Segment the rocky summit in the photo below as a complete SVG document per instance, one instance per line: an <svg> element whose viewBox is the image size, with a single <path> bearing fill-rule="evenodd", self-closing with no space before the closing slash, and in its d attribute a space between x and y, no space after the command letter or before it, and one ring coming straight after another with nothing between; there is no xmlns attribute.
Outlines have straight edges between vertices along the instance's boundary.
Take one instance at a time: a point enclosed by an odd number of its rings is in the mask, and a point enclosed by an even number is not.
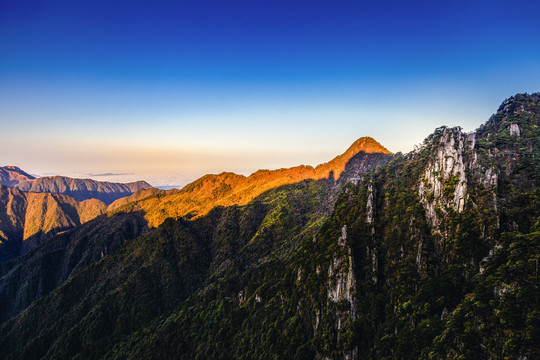
<svg viewBox="0 0 540 360"><path fill-rule="evenodd" d="M230 173L206 176L178 191L145 190L119 202L105 214L45 240L22 255L0 264L0 358L11 359L379 359L540 359L540 290L538 267L540 248L540 93L512 95L478 130L466 134L461 128L441 126L410 154L391 154L371 138L361 138L342 155L321 166L259 171L247 177ZM18 190L3 188L14 197L1 220L6 224L19 224L13 215L30 202Z"/></svg>

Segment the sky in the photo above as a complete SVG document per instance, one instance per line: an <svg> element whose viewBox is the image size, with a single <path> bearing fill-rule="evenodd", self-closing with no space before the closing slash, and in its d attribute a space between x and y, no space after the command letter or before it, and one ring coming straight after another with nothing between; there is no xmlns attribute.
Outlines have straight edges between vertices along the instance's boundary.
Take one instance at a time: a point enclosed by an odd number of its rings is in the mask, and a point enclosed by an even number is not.
<svg viewBox="0 0 540 360"><path fill-rule="evenodd" d="M33 174L44 176L56 174L119 182L143 179L156 186L173 185L181 186L205 174L231 171L247 175L261 168L272 169L303 164L315 165L331 160L361 136L371 136L393 152L409 152L440 125L459 126L470 132L486 121L504 99L518 93L540 91L540 40L538 28L539 1L458 1L278 1L136 1L92 0L62 1L0 0L0 165L16 165Z"/></svg>

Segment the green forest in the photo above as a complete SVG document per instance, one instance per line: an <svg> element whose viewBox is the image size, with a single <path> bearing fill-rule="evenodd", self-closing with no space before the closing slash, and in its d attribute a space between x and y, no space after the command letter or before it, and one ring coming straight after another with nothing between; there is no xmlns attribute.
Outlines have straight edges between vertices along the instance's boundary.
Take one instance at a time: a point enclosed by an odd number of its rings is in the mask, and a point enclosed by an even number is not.
<svg viewBox="0 0 540 360"><path fill-rule="evenodd" d="M156 228L145 229L144 214L121 212L102 216L54 238L23 257L1 264L0 303L5 304L0 327L0 359L536 359L540 358L540 94L518 94L504 101L495 114L472 134L458 128L440 127L411 153L390 155L360 154L350 160L341 179L307 180L271 189L245 205L217 206L204 216L170 218ZM360 174L353 172L355 160L370 165Z"/></svg>

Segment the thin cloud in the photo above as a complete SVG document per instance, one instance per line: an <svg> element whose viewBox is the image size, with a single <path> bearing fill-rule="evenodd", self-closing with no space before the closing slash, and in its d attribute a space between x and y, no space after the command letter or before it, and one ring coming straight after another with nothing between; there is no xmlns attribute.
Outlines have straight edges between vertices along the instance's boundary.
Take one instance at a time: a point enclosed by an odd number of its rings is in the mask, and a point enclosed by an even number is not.
<svg viewBox="0 0 540 360"><path fill-rule="evenodd" d="M134 173L101 173L97 174L89 173L85 175L96 177L113 176L121 176L130 175L134 175Z"/></svg>

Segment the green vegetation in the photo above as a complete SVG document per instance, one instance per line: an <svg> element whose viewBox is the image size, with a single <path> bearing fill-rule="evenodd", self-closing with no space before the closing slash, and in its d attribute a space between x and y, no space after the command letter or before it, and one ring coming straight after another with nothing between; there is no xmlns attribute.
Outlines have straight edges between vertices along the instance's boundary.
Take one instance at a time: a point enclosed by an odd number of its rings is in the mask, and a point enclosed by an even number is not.
<svg viewBox="0 0 540 360"><path fill-rule="evenodd" d="M414 153L396 155L389 163L366 174L357 184L347 183L336 196L334 180L305 181L267 191L244 206L216 207L203 217L166 220L162 225L131 241L125 241L122 248L77 270L56 290L34 302L28 309L0 326L0 357L8 359L138 359L142 358L209 359L312 359L316 358L403 359L532 359L540 357L540 281L539 276L540 238L540 94L519 95L506 101L492 118L476 132L476 150L463 149L467 190L463 212L451 206L433 209L441 223L432 226L418 188L444 136L451 135L457 143L466 137L458 129L438 128ZM444 197L454 193L458 177L445 179ZM520 136L508 133L510 124L519 124Z"/></svg>

